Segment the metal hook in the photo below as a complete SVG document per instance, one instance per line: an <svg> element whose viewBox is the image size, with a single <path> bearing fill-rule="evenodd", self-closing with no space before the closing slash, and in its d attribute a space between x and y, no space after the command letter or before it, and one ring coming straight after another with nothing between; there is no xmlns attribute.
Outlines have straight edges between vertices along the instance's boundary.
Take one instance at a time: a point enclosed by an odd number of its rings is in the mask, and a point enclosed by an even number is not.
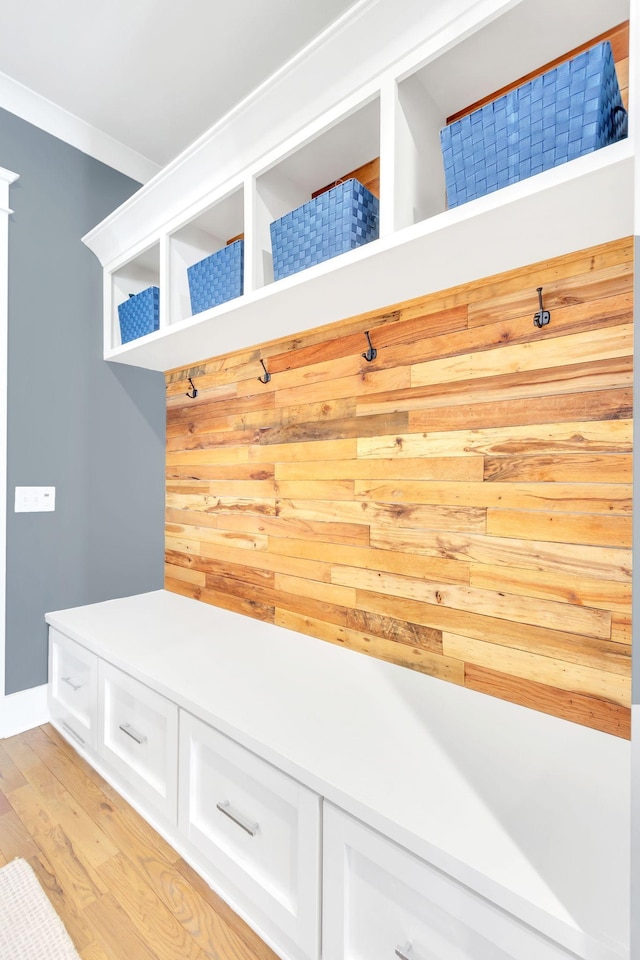
<svg viewBox="0 0 640 960"><path fill-rule="evenodd" d="M377 350L373 346L370 338L369 331L365 331L365 335L367 339L368 345L368 350L360 355L368 362L373 361L377 356Z"/></svg>
<svg viewBox="0 0 640 960"><path fill-rule="evenodd" d="M267 384L271 379L271 374L268 372L264 362L265 361L261 359L260 361L264 371L264 377L259 377L258 379L260 383Z"/></svg>
<svg viewBox="0 0 640 960"><path fill-rule="evenodd" d="M192 392L187 391L186 396L191 399L195 399L198 394L198 390L196 389L191 377L189 377L189 383L191 387Z"/></svg>
<svg viewBox="0 0 640 960"><path fill-rule="evenodd" d="M533 320L535 326L540 328L550 323L550 312L543 307L542 294L542 287L538 287L537 291L539 299L539 311L535 313Z"/></svg>

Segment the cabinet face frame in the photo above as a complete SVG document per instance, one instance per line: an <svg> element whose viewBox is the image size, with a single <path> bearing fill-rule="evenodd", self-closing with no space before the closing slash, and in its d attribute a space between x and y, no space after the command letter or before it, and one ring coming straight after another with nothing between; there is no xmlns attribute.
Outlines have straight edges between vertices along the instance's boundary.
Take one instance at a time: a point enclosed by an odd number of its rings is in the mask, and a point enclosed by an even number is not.
<svg viewBox="0 0 640 960"><path fill-rule="evenodd" d="M107 662L100 659L98 671L98 753L102 760L135 796L170 823L175 824L177 820L178 728L178 706L163 696Z"/></svg>
<svg viewBox="0 0 640 960"><path fill-rule="evenodd" d="M97 720L98 660L97 656L50 626L49 631L49 687L48 694L51 716L65 737L81 752L95 751L97 744Z"/></svg>
<svg viewBox="0 0 640 960"><path fill-rule="evenodd" d="M240 903L246 904L248 910L256 910L288 939L311 960L319 956L321 800L318 795L199 719L182 710L180 714L179 829L207 873L223 888L232 885ZM268 843L269 831L279 831L281 835L289 835L289 862L275 866L273 878L269 877L269 855L259 852L260 843ZM213 788L215 795L203 794L200 786L207 783ZM290 887L277 892L281 882Z"/></svg>
<svg viewBox="0 0 640 960"><path fill-rule="evenodd" d="M366 955L371 960L394 960L394 954L413 960L571 960L575 956L434 867L325 800L323 825L323 960L355 960ZM620 955L611 951L610 960Z"/></svg>

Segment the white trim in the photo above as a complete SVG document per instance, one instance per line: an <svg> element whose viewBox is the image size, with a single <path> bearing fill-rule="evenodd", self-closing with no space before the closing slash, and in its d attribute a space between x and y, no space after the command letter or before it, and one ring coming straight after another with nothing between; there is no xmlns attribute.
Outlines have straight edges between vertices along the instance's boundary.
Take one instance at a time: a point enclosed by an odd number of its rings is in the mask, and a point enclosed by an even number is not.
<svg viewBox="0 0 640 960"><path fill-rule="evenodd" d="M48 684L44 684L39 686L3 697L0 701L0 739L12 736L48 722L50 716L47 698Z"/></svg>
<svg viewBox="0 0 640 960"><path fill-rule="evenodd" d="M19 175L0 166L0 736L4 736L5 693L6 579L6 532L7 466L7 390L8 342L8 263L9 205L9 186L17 180Z"/></svg>
<svg viewBox="0 0 640 960"><path fill-rule="evenodd" d="M106 134L5 74L0 73L0 107L124 174L141 183L145 183L158 173L160 166Z"/></svg>

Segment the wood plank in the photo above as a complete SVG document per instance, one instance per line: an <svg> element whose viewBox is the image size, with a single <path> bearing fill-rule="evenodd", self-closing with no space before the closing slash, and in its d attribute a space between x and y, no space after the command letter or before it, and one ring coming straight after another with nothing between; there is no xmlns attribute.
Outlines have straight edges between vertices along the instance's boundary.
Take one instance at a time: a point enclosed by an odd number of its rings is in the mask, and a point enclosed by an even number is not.
<svg viewBox="0 0 640 960"><path fill-rule="evenodd" d="M219 561L225 564L235 564L257 570L268 571L296 575L302 575L314 580L329 580L328 565L311 559L300 559L296 553L282 555L275 545L279 543L296 544L303 541L284 539L280 540L269 538L268 552L256 551L250 552L229 546L215 545L204 543L196 544L199 550L197 555L185 556L185 561L206 572L220 572L215 570L208 571L204 561ZM333 551L338 547L331 543L322 545ZM228 575L233 575L233 571L228 569ZM170 548L170 541L166 544Z"/></svg>
<svg viewBox="0 0 640 960"><path fill-rule="evenodd" d="M349 376L321 380L317 382L300 384L298 376L295 384L286 389L278 388L275 398L277 405L283 407L300 404L356 397L370 393L407 388L411 386L411 370L409 366L379 370L365 370L366 361L360 360L362 371Z"/></svg>
<svg viewBox="0 0 640 960"><path fill-rule="evenodd" d="M552 456L489 456L484 458L484 480L491 481L517 483L539 482L568 483L582 482L586 477L596 478L603 483L631 483L632 475L632 454L583 454L566 455L556 454Z"/></svg>
<svg viewBox="0 0 640 960"><path fill-rule="evenodd" d="M222 465L192 464L191 463L168 465L166 471L166 479L170 481L176 479L186 479L215 481L220 480L250 480L255 481L273 479L275 471L274 464L257 464L249 463L233 465Z"/></svg>
<svg viewBox="0 0 640 960"><path fill-rule="evenodd" d="M555 630L524 624L518 624L490 616L440 607L412 600L403 599L400 606L403 615L413 622L446 632L455 633L493 644L580 666L588 666L594 671L614 674L624 679L629 678L630 650L628 645L578 636L559 629ZM357 606L382 615L397 615L400 601L396 598L380 593L363 591L357 593Z"/></svg>
<svg viewBox="0 0 640 960"><path fill-rule="evenodd" d="M460 659L468 663L494 670L501 670L512 676L545 684L563 690L610 701L629 708L631 700L631 684L630 677L606 673L599 669L546 657L459 635L443 632L443 649L446 656Z"/></svg>
<svg viewBox="0 0 640 960"><path fill-rule="evenodd" d="M317 459L333 460L354 459L357 453L357 441L353 439L345 439L343 440L324 440L301 442L295 444L275 444L267 446L253 446L249 448L248 458L253 461L259 461L263 463L278 463L292 461L319 460Z"/></svg>
<svg viewBox="0 0 640 960"><path fill-rule="evenodd" d="M144 879L124 853L119 853L102 865L99 872L108 886L112 896L128 919L143 942L149 946L157 960L174 960L178 957L188 960L204 960L207 956L184 927L174 916L170 910L150 888Z"/></svg>
<svg viewBox="0 0 640 960"><path fill-rule="evenodd" d="M300 613L277 609L275 621L277 625L327 641L353 649L402 666L408 666L423 673L462 685L464 681L464 665L452 658L431 653L416 647L411 647L368 634L328 623L322 619L315 619Z"/></svg>
<svg viewBox="0 0 640 960"><path fill-rule="evenodd" d="M237 515L229 513L207 517L208 524L218 529L252 532L278 537L289 537L295 539L307 539L312 536L323 542L362 545L367 545L369 541L369 526L365 523L328 522L288 519L282 517L258 516L241 514ZM185 525L168 524L166 529L175 534L188 536L187 529L189 521L185 519ZM189 517L198 516L192 513Z"/></svg>
<svg viewBox="0 0 640 960"><path fill-rule="evenodd" d="M600 42L607 40L611 42L615 60L629 56L629 21L625 21L554 59L483 98L466 107L447 118L446 124L449 124L475 111L485 104L490 102L534 78L567 61Z"/></svg>
<svg viewBox="0 0 640 960"><path fill-rule="evenodd" d="M313 599L336 606L347 607L354 607L356 596L355 588L341 586L334 583L312 581L298 576L276 574L274 580L274 589L286 593L302 598Z"/></svg>
<svg viewBox="0 0 640 960"><path fill-rule="evenodd" d="M546 571L529 570L503 565L489 565L472 563L470 567L470 585L479 588L502 591L508 593L553 600L627 614L631 607L631 582L623 583L597 578L581 577L555 572L551 578Z"/></svg>
<svg viewBox="0 0 640 960"><path fill-rule="evenodd" d="M433 629L420 624L412 623L396 617L384 616L369 611L352 608L347 610L347 618L346 622L349 629L354 630L361 634L373 635L414 647L419 647L437 654L442 655L442 631Z"/></svg>
<svg viewBox="0 0 640 960"><path fill-rule="evenodd" d="M150 949L145 938L138 933L129 917L111 893L103 896L98 904L92 904L85 908L84 914L99 945L113 960L126 960L134 957L138 960L158 960L157 955Z"/></svg>
<svg viewBox="0 0 640 960"><path fill-rule="evenodd" d="M607 701L570 691L559 690L547 684L510 676L506 673L471 664L465 664L465 687L515 703L613 735L630 739L631 733L631 709Z"/></svg>
<svg viewBox="0 0 640 960"><path fill-rule="evenodd" d="M565 454L571 452L624 453L632 451L632 420L595 422L575 422L545 425L505 427L488 429L435 432L428 435L410 434L363 438L357 441L358 457L388 459L394 456L414 459L421 456L460 456L471 453L493 456L511 454L546 455Z"/></svg>
<svg viewBox="0 0 640 960"><path fill-rule="evenodd" d="M514 624L527 624L553 630L561 623L564 632L601 639L609 639L611 631L611 614L606 611L520 595L480 589L456 584L444 584L406 576L361 570L336 565L332 569L332 583L364 591L382 593L397 598L405 598L441 608L483 615L508 621Z"/></svg>
<svg viewBox="0 0 640 960"><path fill-rule="evenodd" d="M552 311L572 303L586 302L627 292L633 288L633 262L629 260L598 269L554 279L544 284L543 289L545 308ZM468 305L468 326L473 327L495 322L497 315L504 320L525 315L530 309L532 318L536 310L537 294L535 290L522 288L493 296Z"/></svg>
<svg viewBox="0 0 640 960"><path fill-rule="evenodd" d="M12 792L9 796L10 802L22 822L28 823L36 849L29 856L42 852L49 863L55 864L56 875L60 883L74 903L78 912L84 912L90 904L99 899L106 890L95 868L92 867L75 842L42 805L39 797L32 787L28 784Z"/></svg>
<svg viewBox="0 0 640 960"><path fill-rule="evenodd" d="M463 357L469 357L495 349L547 342L569 336L576 336L589 330L600 331L629 323L633 315L633 293L631 284L626 282L625 292L586 303L571 304L556 308L553 312L553 323L546 326L542 332L532 324L533 310L523 315L506 320L495 318L493 323L436 336L426 336L424 331L416 336L414 343L393 348L383 349L375 364L377 368L391 368L408 364L415 366ZM432 382L438 382L435 376Z"/></svg>
<svg viewBox="0 0 640 960"><path fill-rule="evenodd" d="M631 577L631 551L617 548L555 543L550 541L532 540L510 537L497 537L474 534L453 533L441 534L417 530L388 528L371 530L371 547L384 551L401 551L426 557L514 566L542 571L551 576L558 572L568 575L598 577L619 582L628 582Z"/></svg>
<svg viewBox="0 0 640 960"><path fill-rule="evenodd" d="M375 502L346 500L317 500L309 499L288 499L278 500L278 516L315 521L340 521L349 522L366 521L370 526L419 527L424 530L467 531L485 532L485 509L454 505L437 506L379 501ZM298 490L301 484L296 483Z"/></svg>
<svg viewBox="0 0 640 960"><path fill-rule="evenodd" d="M33 870L42 888L56 912L62 919L66 929L80 955L84 957L84 951L93 940L93 934L81 908L76 902L73 893L57 875L55 866L51 864L40 850L36 855L29 857L27 861Z"/></svg>
<svg viewBox="0 0 640 960"><path fill-rule="evenodd" d="M632 490L629 484L581 483L501 483L497 481L491 483L416 481L397 480L392 483L371 485L368 481L355 481L354 492L356 499L365 501L419 504L430 504L436 506L490 508L505 510L540 510L563 513L570 512L599 513L609 516L630 514Z"/></svg>
<svg viewBox="0 0 640 960"><path fill-rule="evenodd" d="M278 960L275 954L239 916L215 893L195 870L185 860L181 859L176 863L176 867L187 882L198 894L235 932L250 947L252 960Z"/></svg>
<svg viewBox="0 0 640 960"><path fill-rule="evenodd" d="M412 555L409 560L405 554L385 550L367 549L335 544L325 544L315 541L290 540L285 538L270 540L269 551L270 555L278 554L284 558L291 558L294 571L297 565L315 560L323 562L330 573L331 565L336 563L361 568L401 574L406 572L409 561L414 576L454 583L469 583L469 563L462 561L432 556L423 557L418 555Z"/></svg>
<svg viewBox="0 0 640 960"><path fill-rule="evenodd" d="M22 770L31 788L28 795L31 800L39 805L40 818L44 819L45 814L50 822L55 822L71 840L75 849L90 866L96 868L119 852L109 838L66 790L44 762L29 748L36 762L23 767ZM7 749L13 749L20 738L13 738L4 742ZM20 740L22 745L26 745L24 740Z"/></svg>
<svg viewBox="0 0 640 960"><path fill-rule="evenodd" d="M632 416L633 404L632 387L618 390L612 389L583 393L548 395L539 403L532 402L530 398L475 403L472 395L465 407L459 404L433 409L424 409L408 412L408 432L426 431L434 429L440 430L471 429L517 425L599 420L628 419ZM379 430L379 434L392 431Z"/></svg>
<svg viewBox="0 0 640 960"><path fill-rule="evenodd" d="M0 790L6 795L13 790L27 783L23 775L3 748L0 742Z"/></svg>
<svg viewBox="0 0 640 960"><path fill-rule="evenodd" d="M3 813L0 817L0 851L5 861L9 862L16 858L28 859L37 855L39 851L34 842L32 837L26 829L17 813L12 808L7 812Z"/></svg>
<svg viewBox="0 0 640 960"><path fill-rule="evenodd" d="M247 583L253 583L259 585L273 586L274 578L273 571L266 569L258 569L252 566L237 563L233 563L221 558L192 557L166 550L166 560L173 560L177 562L166 565L167 576L174 577L174 571L192 572L197 575L198 579L189 580L188 577L175 575L176 579L184 580L198 586L206 586L206 575L225 576L237 579ZM331 574L327 572L326 578L328 583Z"/></svg>
<svg viewBox="0 0 640 960"><path fill-rule="evenodd" d="M357 399L357 415L394 410L405 410L413 412L451 406L465 406L470 402L502 402L520 399L536 399L556 395L629 387L633 385L633 356L593 361L545 369L521 371L447 383L430 383L404 390L389 391Z"/></svg>
<svg viewBox="0 0 640 960"><path fill-rule="evenodd" d="M607 359L627 357L632 355L633 325L623 322L615 326L599 328L557 337L543 336L536 340L478 350L472 353L462 352L442 358L414 364L411 368L411 386L422 386L428 384L466 380L524 371L543 369ZM626 319L632 316L632 299L629 295L618 317Z"/></svg>
<svg viewBox="0 0 640 960"><path fill-rule="evenodd" d="M284 426L260 429L255 442L263 444L295 443L314 440L336 440L364 436L373 436L383 433L406 430L409 425L409 412L398 412L377 414L369 417L362 416L341 420L316 421L304 423L290 423Z"/></svg>
<svg viewBox="0 0 640 960"><path fill-rule="evenodd" d="M618 547L631 547L632 533L631 518L616 516L602 517L587 513L563 515L539 510L535 511L513 510L495 510L490 508L487 512L487 535L499 537L517 537L521 539L545 540L558 543L582 544Z"/></svg>
<svg viewBox="0 0 640 960"><path fill-rule="evenodd" d="M335 479L372 480L378 479L391 480L411 479L449 481L481 481L485 474L484 461L482 456L468 456L421 458L410 460L401 460L394 458L379 460L311 461L300 463L294 461L276 465L276 482L308 480L312 479L325 480Z"/></svg>
<svg viewBox="0 0 640 960"><path fill-rule="evenodd" d="M165 563L164 572L165 578L181 580L202 587L206 586L206 577L205 573L190 567Z"/></svg>

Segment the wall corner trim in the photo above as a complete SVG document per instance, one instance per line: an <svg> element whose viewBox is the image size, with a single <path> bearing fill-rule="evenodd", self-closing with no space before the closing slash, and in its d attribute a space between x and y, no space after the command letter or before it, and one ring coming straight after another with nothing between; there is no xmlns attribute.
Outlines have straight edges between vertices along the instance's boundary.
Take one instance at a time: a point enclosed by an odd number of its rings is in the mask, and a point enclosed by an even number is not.
<svg viewBox="0 0 640 960"><path fill-rule="evenodd" d="M160 165L133 150L5 74L0 73L0 107L140 183L146 183L161 169Z"/></svg>

